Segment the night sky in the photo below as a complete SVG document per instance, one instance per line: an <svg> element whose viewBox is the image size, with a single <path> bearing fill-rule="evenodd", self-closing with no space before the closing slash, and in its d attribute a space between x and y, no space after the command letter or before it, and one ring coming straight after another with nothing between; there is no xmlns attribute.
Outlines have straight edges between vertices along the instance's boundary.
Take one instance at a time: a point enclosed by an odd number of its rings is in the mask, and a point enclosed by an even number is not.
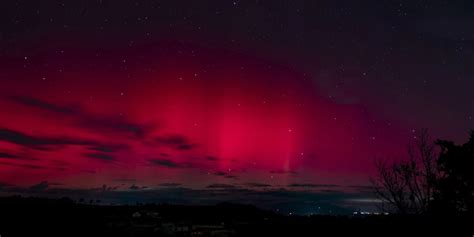
<svg viewBox="0 0 474 237"><path fill-rule="evenodd" d="M376 157L393 158L405 156L407 143L415 139L420 128L429 128L432 137L464 142L474 124L474 1L381 0L365 1L257 1L216 0L212 1L1 1L0 9L0 195L11 194L100 198L108 202L126 203L138 201L204 204L225 201L242 202L286 212L317 213L370 209L375 203L368 186Z"/></svg>

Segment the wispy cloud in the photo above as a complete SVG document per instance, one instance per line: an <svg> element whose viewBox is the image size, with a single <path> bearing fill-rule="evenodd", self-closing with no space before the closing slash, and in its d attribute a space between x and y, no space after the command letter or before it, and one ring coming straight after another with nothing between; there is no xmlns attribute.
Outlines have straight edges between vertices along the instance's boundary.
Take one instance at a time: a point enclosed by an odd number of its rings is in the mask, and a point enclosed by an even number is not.
<svg viewBox="0 0 474 237"><path fill-rule="evenodd" d="M14 163L2 161L0 161L0 165L10 166L23 168L30 169L48 169L62 171L67 170L63 167L49 167L37 165L32 164Z"/></svg>
<svg viewBox="0 0 474 237"><path fill-rule="evenodd" d="M229 184L223 184L217 183L215 184L211 184L207 186L207 188L212 189L234 189L238 187L238 186L233 185Z"/></svg>
<svg viewBox="0 0 474 237"><path fill-rule="evenodd" d="M64 116L67 116L74 120L78 126L89 129L93 131L99 131L102 133L112 133L128 135L136 137L144 137L153 126L139 124L128 121L122 116L99 115L90 113L80 106L78 105L58 105L36 98L24 96L9 96L10 100L22 104L26 106L40 109Z"/></svg>
<svg viewBox="0 0 474 237"><path fill-rule="evenodd" d="M129 189L132 190L141 190L149 188L146 186L138 186L134 184L130 186Z"/></svg>
<svg viewBox="0 0 474 237"><path fill-rule="evenodd" d="M15 159L19 158L18 156L13 154L2 152L0 152L0 158L11 159Z"/></svg>
<svg viewBox="0 0 474 237"><path fill-rule="evenodd" d="M6 128L0 128L0 140L1 140L19 145L25 146L31 148L35 148L39 149L46 148L49 146L68 145L100 145L97 142L89 140L76 139L64 137L44 137L28 135L24 133Z"/></svg>
<svg viewBox="0 0 474 237"><path fill-rule="evenodd" d="M50 185L47 181L43 181L39 183L34 185L30 186L28 190L32 191L33 192L38 192L46 190Z"/></svg>
<svg viewBox="0 0 474 237"><path fill-rule="evenodd" d="M322 184L304 183L295 183L287 185L287 187L294 188L334 188L339 187L339 185L331 184Z"/></svg>
<svg viewBox="0 0 474 237"><path fill-rule="evenodd" d="M188 138L182 135L163 135L165 136L160 136L155 138L155 141L160 145L169 146L177 150L189 150L193 149L196 145L191 143Z"/></svg>
<svg viewBox="0 0 474 237"><path fill-rule="evenodd" d="M252 182L250 183L246 183L242 184L248 187L257 188L265 188L272 187L272 185L268 184L260 183L256 183Z"/></svg>
<svg viewBox="0 0 474 237"><path fill-rule="evenodd" d="M163 183L158 186L167 187L175 187L182 186L182 184L180 183Z"/></svg>
<svg viewBox="0 0 474 237"><path fill-rule="evenodd" d="M107 153L111 153L119 151L126 149L128 149L128 146L123 144L100 144L93 146L89 147L89 149L94 151Z"/></svg>
<svg viewBox="0 0 474 237"><path fill-rule="evenodd" d="M115 157L113 155L105 153L86 153L85 155L86 157L100 160L105 161L114 161L115 159Z"/></svg>
<svg viewBox="0 0 474 237"><path fill-rule="evenodd" d="M149 161L151 165L167 167L168 168L191 168L192 166L192 165L185 163L180 163L173 161L169 159L150 159Z"/></svg>

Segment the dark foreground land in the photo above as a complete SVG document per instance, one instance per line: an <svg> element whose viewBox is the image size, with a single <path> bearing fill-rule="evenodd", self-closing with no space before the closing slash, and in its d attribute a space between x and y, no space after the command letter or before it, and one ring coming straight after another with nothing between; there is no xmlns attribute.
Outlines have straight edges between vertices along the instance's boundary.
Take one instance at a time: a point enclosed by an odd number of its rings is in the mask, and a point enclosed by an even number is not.
<svg viewBox="0 0 474 237"><path fill-rule="evenodd" d="M467 236L471 237L474 233L474 220L468 217L458 217L398 216L394 215L378 216L285 216L246 205L230 204L220 204L213 206L142 205L124 206L113 206L95 205L74 203L69 199L61 199L57 200L37 198L8 197L0 199L0 237L19 236Z"/></svg>

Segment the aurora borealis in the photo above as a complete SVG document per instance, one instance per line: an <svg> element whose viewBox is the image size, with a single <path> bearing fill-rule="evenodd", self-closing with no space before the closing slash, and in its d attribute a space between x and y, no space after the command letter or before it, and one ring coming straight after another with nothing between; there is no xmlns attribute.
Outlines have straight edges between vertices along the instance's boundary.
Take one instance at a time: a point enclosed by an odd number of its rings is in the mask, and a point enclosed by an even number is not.
<svg viewBox="0 0 474 237"><path fill-rule="evenodd" d="M244 200L246 195L264 196L289 210L294 203L311 202L354 207L372 201L367 189L375 157L398 157L406 154L406 144L416 137L417 130L427 126L437 138L464 139L472 125L474 110L472 97L473 71L473 35L466 30L473 17L467 13L463 14L455 3L447 7L436 3L370 3L358 4L345 1L339 4L322 1L288 3L284 1L214 1L186 3L182 1L101 1L32 3L19 1L8 4L1 35L0 74L0 191L50 195L73 190L102 190L117 199L134 200L148 192L171 193L181 190L195 202L194 197L216 200ZM442 34L436 29L456 25L449 34ZM391 17L380 18L378 10ZM271 193L286 193L273 199ZM185 194L179 201L186 202Z"/></svg>

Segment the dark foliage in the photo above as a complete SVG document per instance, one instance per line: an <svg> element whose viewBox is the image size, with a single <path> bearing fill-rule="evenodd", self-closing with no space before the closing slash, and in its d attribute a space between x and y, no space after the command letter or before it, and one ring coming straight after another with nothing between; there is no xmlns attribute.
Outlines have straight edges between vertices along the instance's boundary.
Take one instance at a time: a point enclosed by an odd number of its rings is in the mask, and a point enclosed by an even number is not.
<svg viewBox="0 0 474 237"><path fill-rule="evenodd" d="M457 145L450 141L439 140L437 143L441 149L440 155L438 161L438 165L441 175L438 179L436 184L437 190L435 194L433 205L434 210L438 212L449 213L453 213L466 212L472 214L474 213L474 131L472 131L468 142L462 145Z"/></svg>

